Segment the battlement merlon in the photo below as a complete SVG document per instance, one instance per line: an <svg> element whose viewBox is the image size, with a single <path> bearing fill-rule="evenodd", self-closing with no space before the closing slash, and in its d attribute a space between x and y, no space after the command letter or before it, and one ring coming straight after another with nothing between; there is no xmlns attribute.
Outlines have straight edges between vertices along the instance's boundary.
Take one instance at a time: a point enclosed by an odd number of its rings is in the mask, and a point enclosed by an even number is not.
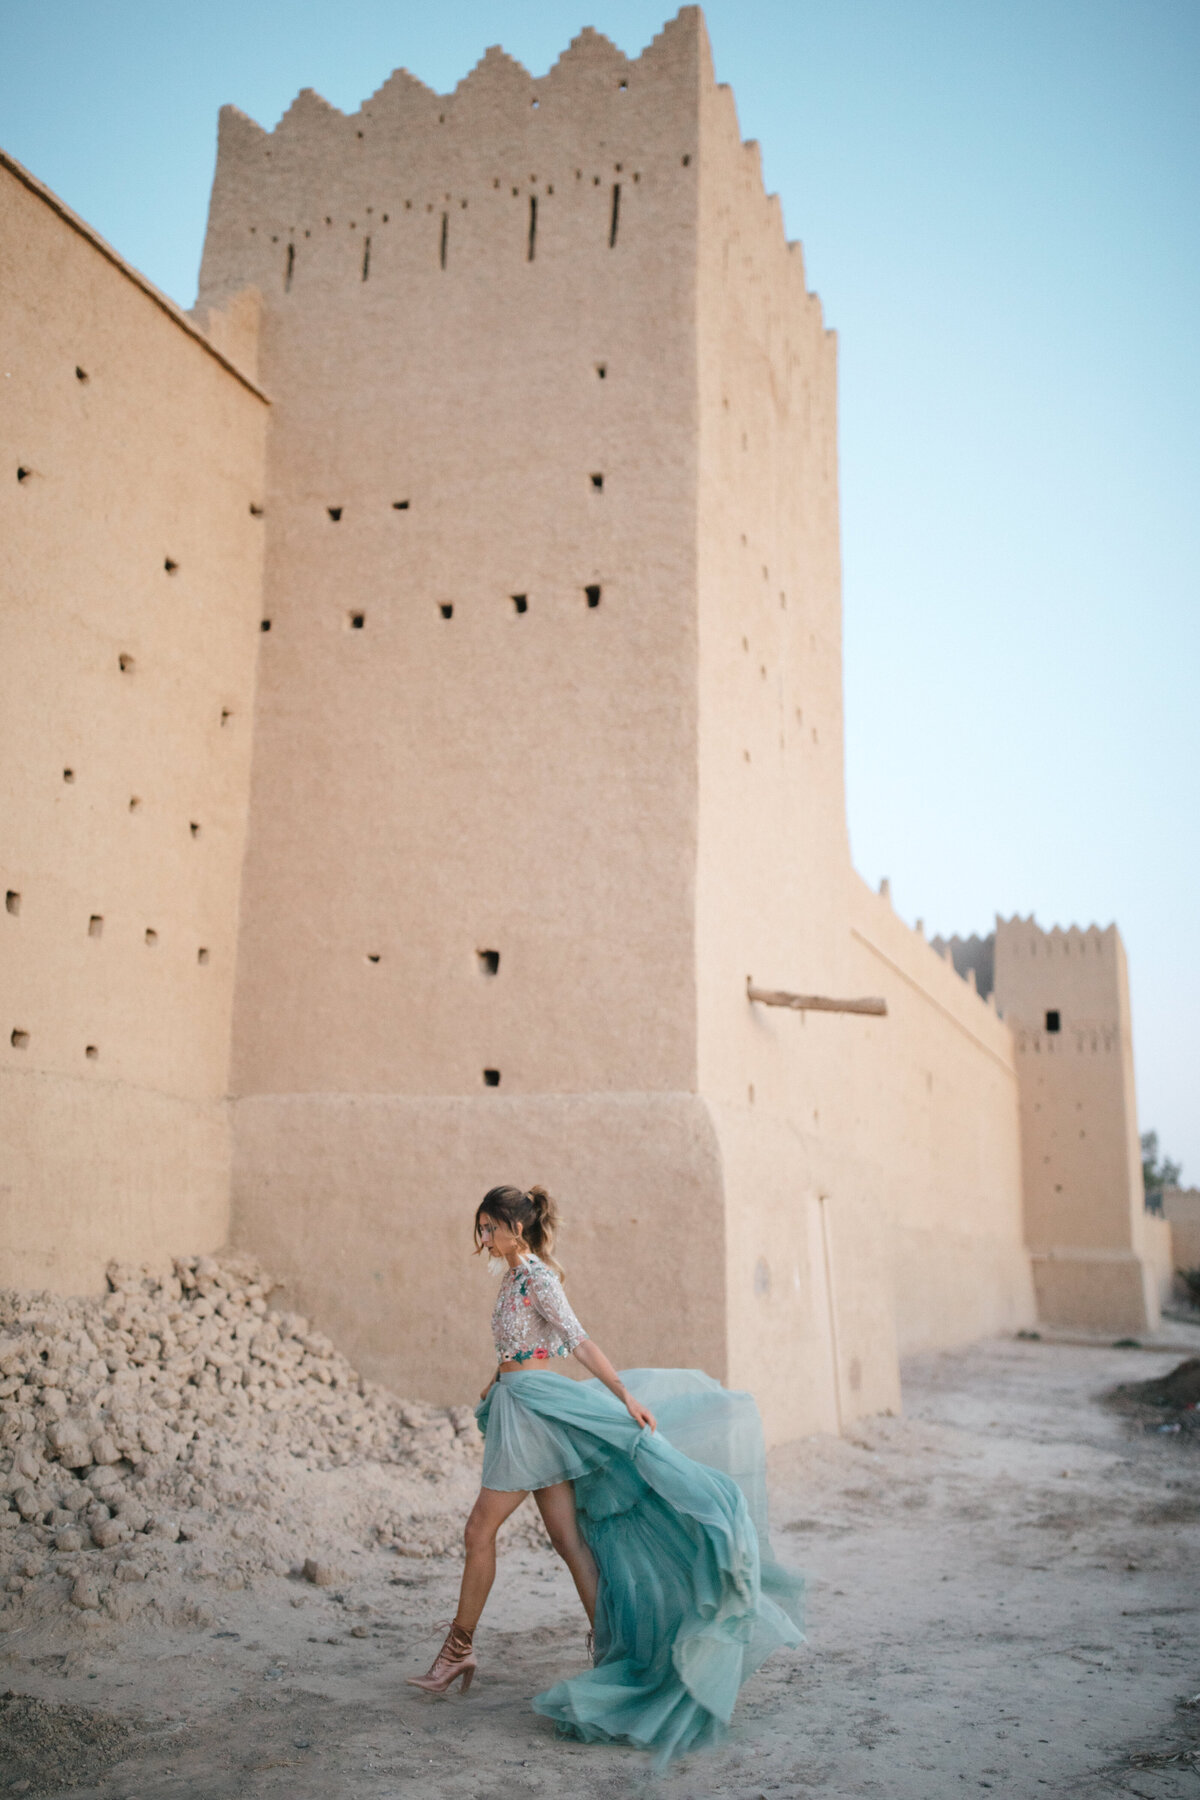
<svg viewBox="0 0 1200 1800"><path fill-rule="evenodd" d="M580 32L544 77L535 77L498 46L492 46L449 95L440 95L400 67L353 113L344 113L310 88L303 89L271 131L231 105L221 108L217 159L197 304L221 305L243 285L257 284L267 297L288 279L289 253L297 260L318 233L396 230L401 215L465 210L492 192L538 198L540 231L553 235L556 216L573 189L622 187L616 208L635 206L638 193L670 185L682 207L694 210L701 171L707 158L737 170L738 201L771 221L770 238L790 270L788 282L798 317L822 324L820 302L806 290L801 246L787 241L778 196L765 193L758 144L741 140L732 92L717 83L702 10L688 5L669 21L640 55L630 59L592 27Z"/></svg>

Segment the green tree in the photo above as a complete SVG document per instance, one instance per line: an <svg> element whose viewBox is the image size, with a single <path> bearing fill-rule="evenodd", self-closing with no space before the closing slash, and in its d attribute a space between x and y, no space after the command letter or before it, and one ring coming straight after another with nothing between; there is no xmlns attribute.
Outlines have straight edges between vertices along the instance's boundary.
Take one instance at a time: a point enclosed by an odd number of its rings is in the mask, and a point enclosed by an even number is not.
<svg viewBox="0 0 1200 1800"><path fill-rule="evenodd" d="M1140 1139L1144 1188L1147 1193L1158 1192L1165 1188L1179 1186L1182 1174L1182 1166L1165 1156L1159 1161L1159 1141L1157 1132L1152 1130L1141 1135Z"/></svg>

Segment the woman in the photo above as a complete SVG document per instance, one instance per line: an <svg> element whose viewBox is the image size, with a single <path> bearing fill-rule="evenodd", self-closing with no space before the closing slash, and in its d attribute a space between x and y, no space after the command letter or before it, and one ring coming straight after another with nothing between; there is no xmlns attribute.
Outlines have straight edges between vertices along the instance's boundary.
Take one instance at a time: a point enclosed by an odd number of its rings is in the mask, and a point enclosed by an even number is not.
<svg viewBox="0 0 1200 1800"><path fill-rule="evenodd" d="M653 1751L660 1767L676 1754L718 1741L729 1722L741 1683L777 1647L802 1641L795 1615L803 1583L768 1558L762 1429L752 1396L727 1391L697 1370L627 1370L639 1399L583 1330L566 1298L552 1252L558 1211L545 1189L490 1189L475 1214L475 1242L497 1272L506 1265L491 1321L499 1365L475 1412L485 1436L481 1490L465 1528L466 1561L455 1620L428 1673L408 1680L429 1692L442 1693L457 1679L468 1691L476 1666L472 1637L495 1576L495 1534L532 1490L552 1543L571 1573L590 1623L593 1667L535 1696L534 1709L555 1720L559 1734L589 1741L623 1740ZM589 1372L589 1381L566 1379L555 1365L572 1354Z"/></svg>

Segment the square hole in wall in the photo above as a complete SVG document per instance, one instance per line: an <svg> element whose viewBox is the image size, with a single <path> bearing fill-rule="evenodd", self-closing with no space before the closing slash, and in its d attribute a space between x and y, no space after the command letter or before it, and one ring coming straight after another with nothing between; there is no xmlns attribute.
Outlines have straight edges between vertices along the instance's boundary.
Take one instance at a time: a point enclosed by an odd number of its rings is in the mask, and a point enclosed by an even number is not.
<svg viewBox="0 0 1200 1800"><path fill-rule="evenodd" d="M499 1087L501 1078L499 1069L484 1069L483 1074L484 1084L490 1087Z"/></svg>
<svg viewBox="0 0 1200 1800"><path fill-rule="evenodd" d="M585 587L584 591L588 607L593 609L599 606L601 599L601 586L592 584Z"/></svg>
<svg viewBox="0 0 1200 1800"><path fill-rule="evenodd" d="M410 501L407 499L392 502L393 510L402 511L410 510Z"/></svg>
<svg viewBox="0 0 1200 1800"><path fill-rule="evenodd" d="M605 380L607 376L607 365L604 363L599 363L595 366L598 379Z"/></svg>
<svg viewBox="0 0 1200 1800"><path fill-rule="evenodd" d="M439 611L442 618L448 620L452 618L453 614L453 603L441 603L439 606Z"/></svg>
<svg viewBox="0 0 1200 1800"><path fill-rule="evenodd" d="M30 477L31 471L28 467L18 466L17 471L17 477L18 483L23 483Z"/></svg>
<svg viewBox="0 0 1200 1800"><path fill-rule="evenodd" d="M28 1048L29 1040L29 1033L23 1029L17 1028L11 1032L10 1041L13 1047L20 1049ZM497 1082L499 1078L497 1074Z"/></svg>
<svg viewBox="0 0 1200 1800"><path fill-rule="evenodd" d="M348 615L348 627L352 630L362 630L365 625L365 614L361 612L353 612Z"/></svg>
<svg viewBox="0 0 1200 1800"><path fill-rule="evenodd" d="M517 614L526 614L528 603L526 594L514 594L511 597L514 608Z"/></svg>
<svg viewBox="0 0 1200 1800"><path fill-rule="evenodd" d="M6 911L13 916L18 916L21 909L21 896L19 892L14 890L8 890L6 894Z"/></svg>
<svg viewBox="0 0 1200 1800"><path fill-rule="evenodd" d="M594 491L602 491L604 486L604 478L603 473L597 472L593 472L590 476L590 480L591 486Z"/></svg>
<svg viewBox="0 0 1200 1800"><path fill-rule="evenodd" d="M262 505L252 502L249 505L250 515L254 517L260 517L264 516L264 509Z"/></svg>
<svg viewBox="0 0 1200 1800"><path fill-rule="evenodd" d="M1045 1015L1045 1028L1048 1033L1059 1033L1061 1029L1061 1015L1059 1010L1048 1010Z"/></svg>
<svg viewBox="0 0 1200 1800"><path fill-rule="evenodd" d="M207 965L210 960L210 953L207 947L199 947L197 953L197 961L199 965Z"/></svg>
<svg viewBox="0 0 1200 1800"><path fill-rule="evenodd" d="M100 938L103 933L103 927L104 921L102 915L91 915L89 919L88 928L88 936L92 938Z"/></svg>
<svg viewBox="0 0 1200 1800"><path fill-rule="evenodd" d="M327 508L328 516L332 522L340 522L344 510L342 506L331 507Z"/></svg>
<svg viewBox="0 0 1200 1800"><path fill-rule="evenodd" d="M62 776L64 783L71 784L75 781L75 771L71 768L64 768L62 772Z"/></svg>
<svg viewBox="0 0 1200 1800"><path fill-rule="evenodd" d="M168 574L172 574L177 571L179 565L176 561L168 557L164 561L164 569Z"/></svg>
<svg viewBox="0 0 1200 1800"><path fill-rule="evenodd" d="M366 953L366 959L370 964L375 965L379 964L381 957L380 953Z"/></svg>
<svg viewBox="0 0 1200 1800"><path fill-rule="evenodd" d="M272 627L270 619L262 619L260 622L260 632L269 632Z"/></svg>
<svg viewBox="0 0 1200 1800"><path fill-rule="evenodd" d="M121 653L118 658L119 668L121 672L133 672L135 665L135 660L132 655L125 653Z"/></svg>
<svg viewBox="0 0 1200 1800"><path fill-rule="evenodd" d="M478 951L477 956L480 972L486 976L496 976L500 965L500 951L487 949Z"/></svg>
<svg viewBox="0 0 1200 1800"><path fill-rule="evenodd" d="M152 947L156 945L158 941L158 936L157 931L152 928L146 928L144 935L144 940L146 945Z"/></svg>
<svg viewBox="0 0 1200 1800"><path fill-rule="evenodd" d="M98 1059L99 1053L97 1045L87 1045L85 1048L85 1057L89 1060L94 1061Z"/></svg>

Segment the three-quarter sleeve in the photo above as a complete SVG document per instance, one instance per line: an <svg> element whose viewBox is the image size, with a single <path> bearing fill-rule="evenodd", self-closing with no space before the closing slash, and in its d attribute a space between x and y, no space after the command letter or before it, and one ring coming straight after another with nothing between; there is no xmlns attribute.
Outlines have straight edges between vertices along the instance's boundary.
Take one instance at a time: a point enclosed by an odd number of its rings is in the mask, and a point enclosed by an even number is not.
<svg viewBox="0 0 1200 1800"><path fill-rule="evenodd" d="M530 1290L536 1309L543 1319L557 1330L570 1351L574 1350L588 1335L581 1325L567 1300L560 1280L549 1268L539 1261L532 1260L525 1265L529 1278Z"/></svg>

